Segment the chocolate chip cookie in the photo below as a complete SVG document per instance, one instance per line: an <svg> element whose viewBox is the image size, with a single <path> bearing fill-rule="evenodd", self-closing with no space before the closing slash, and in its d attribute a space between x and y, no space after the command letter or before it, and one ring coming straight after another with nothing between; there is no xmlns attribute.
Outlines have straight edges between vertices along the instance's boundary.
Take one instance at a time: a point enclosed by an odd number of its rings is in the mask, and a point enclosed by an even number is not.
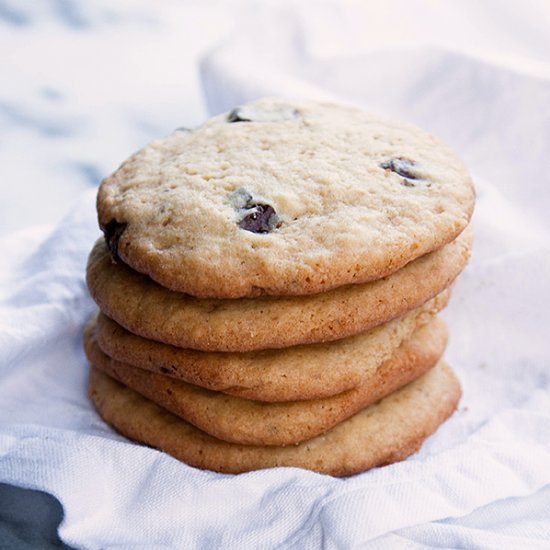
<svg viewBox="0 0 550 550"><path fill-rule="evenodd" d="M433 136L409 124L387 120L347 106L324 103L264 99L213 118L192 131L177 131L144 147L101 183L97 203L99 221L112 256L172 290L203 298L238 298L265 295L298 295L322 293L343 285L360 284L387 276L417 258L438 249L456 238L469 223L474 203L474 190L468 173L452 151Z"/></svg>

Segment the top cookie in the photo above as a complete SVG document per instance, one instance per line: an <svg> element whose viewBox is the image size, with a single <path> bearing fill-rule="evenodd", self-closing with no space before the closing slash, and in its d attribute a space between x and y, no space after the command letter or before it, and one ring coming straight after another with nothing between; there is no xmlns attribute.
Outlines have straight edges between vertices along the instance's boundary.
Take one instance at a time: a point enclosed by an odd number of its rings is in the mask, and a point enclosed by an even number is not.
<svg viewBox="0 0 550 550"><path fill-rule="evenodd" d="M345 284L366 282L389 275L417 257L437 249L454 239L467 225L473 209L474 191L468 172L450 149L426 132L407 124L382 119L353 108L334 104L264 99L213 118L193 131L178 131L143 148L101 183L97 202L99 221L112 254L169 289L200 297L233 298L262 295L293 295L319 293Z"/></svg>

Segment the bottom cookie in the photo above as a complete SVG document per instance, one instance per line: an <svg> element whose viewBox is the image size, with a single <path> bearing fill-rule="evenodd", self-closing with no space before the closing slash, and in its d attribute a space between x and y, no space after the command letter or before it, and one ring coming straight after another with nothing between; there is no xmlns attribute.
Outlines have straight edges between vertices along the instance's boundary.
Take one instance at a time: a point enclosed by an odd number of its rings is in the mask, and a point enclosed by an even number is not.
<svg viewBox="0 0 550 550"><path fill-rule="evenodd" d="M210 436L92 367L90 375L89 394L99 413L108 424L127 437L162 450L192 466L224 473L237 473L278 466L299 467L334 476L344 476L401 460L417 451L423 442L456 408L461 395L460 384L448 366L442 362L413 382L360 412L323 434L294 446L280 447L247 446L225 442Z"/></svg>

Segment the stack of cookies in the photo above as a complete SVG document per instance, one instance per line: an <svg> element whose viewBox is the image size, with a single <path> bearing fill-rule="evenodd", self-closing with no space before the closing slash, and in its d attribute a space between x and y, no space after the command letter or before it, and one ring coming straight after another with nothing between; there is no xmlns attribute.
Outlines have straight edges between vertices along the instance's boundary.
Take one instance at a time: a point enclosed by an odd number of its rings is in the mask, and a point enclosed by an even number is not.
<svg viewBox="0 0 550 550"><path fill-rule="evenodd" d="M347 475L406 458L457 408L461 386L442 358L447 338L446 324L435 315L448 303L451 285L468 261L471 247L470 221L475 195L469 175L454 154L434 137L410 125L393 122L341 105L265 99L213 118L195 130L180 129L136 153L101 184L97 201L99 224L104 233L90 254L86 281L99 310L86 326L84 344L91 366L90 397L104 420L125 436L165 451L191 465L230 474L275 466L296 466L334 475Z"/></svg>

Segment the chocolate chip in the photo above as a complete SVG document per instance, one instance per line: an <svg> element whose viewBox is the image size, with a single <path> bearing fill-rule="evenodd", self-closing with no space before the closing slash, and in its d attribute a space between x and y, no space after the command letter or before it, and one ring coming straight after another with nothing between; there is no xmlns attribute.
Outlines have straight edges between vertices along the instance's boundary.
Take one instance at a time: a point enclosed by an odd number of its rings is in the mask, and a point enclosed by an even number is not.
<svg viewBox="0 0 550 550"><path fill-rule="evenodd" d="M227 121L231 123L240 122L251 122L251 119L247 118L241 117L240 112L240 108L235 108L228 114Z"/></svg>
<svg viewBox="0 0 550 550"><path fill-rule="evenodd" d="M251 106L242 106L234 109L227 115L227 121L231 123L242 122L274 122L294 120L300 117L299 111L291 107L277 106L270 108L267 107L263 108Z"/></svg>
<svg viewBox="0 0 550 550"><path fill-rule="evenodd" d="M394 158L384 162L379 166L386 170L390 170L405 178L414 180L421 178L417 169L417 164L415 161L405 158Z"/></svg>
<svg viewBox="0 0 550 550"><path fill-rule="evenodd" d="M243 187L238 188L230 195L229 200L233 207L240 212L240 220L237 225L242 229L256 233L268 233L279 227L281 223L277 214L272 206L265 203L262 199L254 198L250 192Z"/></svg>
<svg viewBox="0 0 550 550"><path fill-rule="evenodd" d="M159 370L163 373L166 374L170 373L170 370L167 368L163 366L161 366Z"/></svg>
<svg viewBox="0 0 550 550"><path fill-rule="evenodd" d="M113 219L109 222L101 227L102 231L103 231L105 240L110 252L113 259L117 261L119 257L118 254L118 244L121 237L127 226L127 223L123 222L119 222Z"/></svg>
<svg viewBox="0 0 550 550"><path fill-rule="evenodd" d="M273 207L263 204L257 204L252 207L252 212L247 215L239 222L238 226L242 229L255 233L268 233L280 226L279 219Z"/></svg>

